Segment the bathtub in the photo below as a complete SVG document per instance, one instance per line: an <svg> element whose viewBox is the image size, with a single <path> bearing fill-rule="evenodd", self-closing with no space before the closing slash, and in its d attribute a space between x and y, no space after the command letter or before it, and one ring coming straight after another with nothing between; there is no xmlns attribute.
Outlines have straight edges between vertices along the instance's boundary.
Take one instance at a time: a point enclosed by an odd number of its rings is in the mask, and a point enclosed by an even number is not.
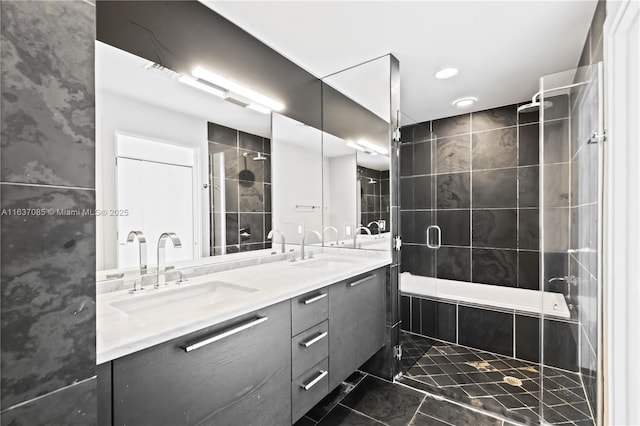
<svg viewBox="0 0 640 426"><path fill-rule="evenodd" d="M528 313L570 319L570 313L563 294L550 292L542 292L542 298L540 291L500 286L439 279L428 277L416 276L404 271L400 278L400 289L402 293L460 303L465 303Z"/></svg>

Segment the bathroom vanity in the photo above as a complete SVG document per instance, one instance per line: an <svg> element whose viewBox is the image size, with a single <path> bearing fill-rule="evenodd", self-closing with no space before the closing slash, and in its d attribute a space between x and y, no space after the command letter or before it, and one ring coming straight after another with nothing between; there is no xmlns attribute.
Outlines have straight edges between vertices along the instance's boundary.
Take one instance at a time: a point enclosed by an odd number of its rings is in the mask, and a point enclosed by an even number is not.
<svg viewBox="0 0 640 426"><path fill-rule="evenodd" d="M140 294L131 294L126 289L98 295L98 363L100 398L100 422L104 425L178 425L201 424L246 425L292 425L384 345L385 315L385 287L390 259L386 255L372 256L343 255L344 250L321 249L313 258L294 262L286 260L194 277L186 284L171 282L159 290L150 286Z"/></svg>

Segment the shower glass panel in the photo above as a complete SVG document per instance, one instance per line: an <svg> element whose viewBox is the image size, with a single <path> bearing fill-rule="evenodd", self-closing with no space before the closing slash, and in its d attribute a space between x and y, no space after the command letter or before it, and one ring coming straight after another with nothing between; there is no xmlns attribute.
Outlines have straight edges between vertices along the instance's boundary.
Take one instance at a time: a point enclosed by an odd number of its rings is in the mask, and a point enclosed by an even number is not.
<svg viewBox="0 0 640 426"><path fill-rule="evenodd" d="M541 311L539 326L540 385L531 392L539 401L537 413L542 423L549 424L572 422L576 424L601 424L598 420L601 415L600 366L602 301L600 255L601 257L602 147L603 121L601 63L540 78L540 131L540 185L539 198L541 261L540 273Z"/></svg>

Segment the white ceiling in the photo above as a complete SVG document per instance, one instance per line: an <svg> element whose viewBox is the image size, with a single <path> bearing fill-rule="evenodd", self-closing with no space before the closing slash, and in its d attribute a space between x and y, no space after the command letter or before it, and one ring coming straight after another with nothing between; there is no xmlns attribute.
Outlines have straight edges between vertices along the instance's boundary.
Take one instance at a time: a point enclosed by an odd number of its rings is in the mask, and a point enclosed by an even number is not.
<svg viewBox="0 0 640 426"><path fill-rule="evenodd" d="M401 108L404 115L403 124L455 115L467 111L476 111L529 99L537 89L540 76L576 67L597 0L516 1L201 1L205 4L313 74L322 77L391 52L400 60L401 78ZM461 72L451 80L436 80L432 74L444 67L457 67ZM466 96L475 96L479 101L469 110L462 110L450 105L454 100Z"/></svg>

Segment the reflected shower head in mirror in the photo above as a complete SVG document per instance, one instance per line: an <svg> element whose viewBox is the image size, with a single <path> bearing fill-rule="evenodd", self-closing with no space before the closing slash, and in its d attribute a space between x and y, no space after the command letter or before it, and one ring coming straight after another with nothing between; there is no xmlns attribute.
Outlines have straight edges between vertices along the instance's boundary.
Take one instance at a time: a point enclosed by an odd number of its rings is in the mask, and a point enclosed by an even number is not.
<svg viewBox="0 0 640 426"><path fill-rule="evenodd" d="M252 158L255 161L263 161L267 160L267 157L263 154L259 152L256 156ZM243 157L247 158L250 154L249 152L243 154Z"/></svg>
<svg viewBox="0 0 640 426"><path fill-rule="evenodd" d="M517 110L519 114L520 113L524 113L535 112L539 111L541 104L537 99L540 95L540 92L537 92L532 98L530 103L519 106ZM544 101L544 107L545 109L553 106L553 103L550 101Z"/></svg>
<svg viewBox="0 0 640 426"><path fill-rule="evenodd" d="M378 182L372 178L369 178L369 182L367 183L371 184L375 184Z"/></svg>

